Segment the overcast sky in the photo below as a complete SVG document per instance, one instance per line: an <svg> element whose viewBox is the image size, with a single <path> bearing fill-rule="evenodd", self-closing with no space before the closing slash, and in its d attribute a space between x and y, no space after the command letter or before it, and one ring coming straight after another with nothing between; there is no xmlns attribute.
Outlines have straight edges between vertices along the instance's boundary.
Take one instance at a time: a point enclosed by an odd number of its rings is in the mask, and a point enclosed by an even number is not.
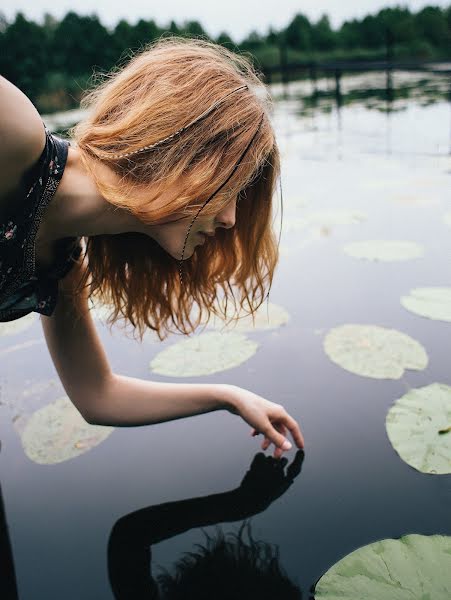
<svg viewBox="0 0 451 600"><path fill-rule="evenodd" d="M427 5L447 7L451 4L451 0L352 0L223 0L218 1L210 0L113 0L32 0L1 0L0 9L11 23L17 11L21 11L28 18L40 23L46 11L59 19L72 9L79 14L91 15L95 11L103 24L108 27L113 27L122 18L133 24L140 19L154 19L160 27L166 25L173 19L179 24L186 20L198 20L210 35L216 36L222 31L227 31L235 41L240 41L253 29L265 34L271 24L276 30L285 27L296 13L302 12L315 22L323 13L328 14L334 29L345 20L359 17L376 12L383 7L399 5L408 6L413 12Z"/></svg>

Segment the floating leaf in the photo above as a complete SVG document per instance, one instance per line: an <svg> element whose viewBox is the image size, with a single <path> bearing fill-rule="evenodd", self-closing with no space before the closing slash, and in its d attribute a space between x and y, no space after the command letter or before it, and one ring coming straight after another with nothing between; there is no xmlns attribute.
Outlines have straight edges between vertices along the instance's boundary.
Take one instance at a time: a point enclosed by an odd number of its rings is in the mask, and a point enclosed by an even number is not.
<svg viewBox="0 0 451 600"><path fill-rule="evenodd" d="M27 456L33 461L40 464L54 464L68 460L84 453L104 441L115 428L88 424L83 418L68 397L62 397L38 410L30 416L21 434L22 445Z"/></svg>
<svg viewBox="0 0 451 600"><path fill-rule="evenodd" d="M434 383L423 387L412 389L394 403L388 412L386 418L386 428L388 437L395 450L405 462L414 468L424 473L442 474L451 473L451 436L443 434L451 430L451 387L444 384Z"/></svg>
<svg viewBox="0 0 451 600"><path fill-rule="evenodd" d="M449 600L451 596L451 536L410 534L397 539L384 539L359 548L347 555L329 569L316 583L314 595L316 600Z"/></svg>
<svg viewBox="0 0 451 600"><path fill-rule="evenodd" d="M405 369L422 370L428 365L428 358L425 350L420 343L409 336L399 331L372 325L348 324L331 329L324 339L324 350L331 360L346 370L359 375L380 379L399 379L403 374Z"/></svg>
<svg viewBox="0 0 451 600"><path fill-rule="evenodd" d="M288 313L282 306L272 303L263 303L254 314L255 326L253 326L252 317L247 315L236 320L232 321L228 324L221 318L213 316L209 324L216 329L223 331L229 331L252 332L258 330L266 330L279 327L287 323L290 317ZM234 311L229 303L226 313L226 320L233 317Z"/></svg>
<svg viewBox="0 0 451 600"><path fill-rule="evenodd" d="M346 254L353 257L363 259L385 261L397 261L408 260L422 256L424 251L422 246L414 242L390 240L369 240L367 241L356 242L345 245L343 249Z"/></svg>
<svg viewBox="0 0 451 600"><path fill-rule="evenodd" d="M451 287L425 287L423 288L415 288L409 291L410 296L403 296L400 301L403 307L412 312L418 315L426 317L431 319L451 322Z"/></svg>
<svg viewBox="0 0 451 600"><path fill-rule="evenodd" d="M151 370L156 373L176 377L197 376L210 374L223 371L240 365L254 355L258 347L258 343L248 339L245 335L234 332L219 333L214 331L201 334L195 337L176 343L160 352L150 363Z"/></svg>
<svg viewBox="0 0 451 600"><path fill-rule="evenodd" d="M37 317L36 313L32 312L18 319L12 321L4 322L0 323L0 336L4 336L15 335L24 331L33 325Z"/></svg>
<svg viewBox="0 0 451 600"><path fill-rule="evenodd" d="M301 230L307 227L329 227L337 225L342 225L355 224L360 222L366 220L367 216L365 212L354 210L328 210L320 211L308 214L302 217L287 217L284 221L282 227L282 231L288 232Z"/></svg>

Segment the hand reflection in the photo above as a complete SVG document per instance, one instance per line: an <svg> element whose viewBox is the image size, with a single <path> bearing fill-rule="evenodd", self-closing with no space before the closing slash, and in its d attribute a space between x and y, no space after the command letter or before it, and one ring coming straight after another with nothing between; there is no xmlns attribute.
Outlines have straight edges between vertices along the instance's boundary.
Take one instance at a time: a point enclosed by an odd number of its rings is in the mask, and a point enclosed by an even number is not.
<svg viewBox="0 0 451 600"><path fill-rule="evenodd" d="M303 461L305 456L304 451L298 450L293 461L288 467L286 473L284 469L288 462L288 458L275 459L270 456L266 456L261 452L256 454L250 467L243 479L239 488L244 494L253 495L256 502L269 504L282 495L292 484L295 478L301 471Z"/></svg>
<svg viewBox="0 0 451 600"><path fill-rule="evenodd" d="M263 541L255 542L249 533L250 545L246 545L241 537L245 523L241 527L235 542L226 541L220 529L217 540L208 539L208 545L199 553L190 552L175 565L175 576L167 572L157 577L158 585L151 573L151 545L196 528L245 519L263 511L275 500L285 493L301 470L304 452L300 449L285 474L286 458L276 459L259 452L254 458L240 485L235 489L218 494L166 503L141 509L128 514L119 519L112 529L108 544L108 567L110 583L116 600L132 600L136 598L158 599L183 598L190 599L213 598L217 600L228 598L257 598L261 600L277 598L299 600L302 596L298 587L289 580L278 563L278 551Z"/></svg>

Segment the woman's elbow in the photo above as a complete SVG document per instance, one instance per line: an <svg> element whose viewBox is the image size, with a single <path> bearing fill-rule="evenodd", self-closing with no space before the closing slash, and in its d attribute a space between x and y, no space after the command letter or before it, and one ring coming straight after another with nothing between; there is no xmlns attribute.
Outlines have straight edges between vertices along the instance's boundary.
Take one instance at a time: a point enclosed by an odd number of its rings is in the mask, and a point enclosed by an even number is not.
<svg viewBox="0 0 451 600"><path fill-rule="evenodd" d="M93 425L110 425L105 409L105 401L103 388L96 392L77 389L77 393L69 394L69 398L86 423Z"/></svg>

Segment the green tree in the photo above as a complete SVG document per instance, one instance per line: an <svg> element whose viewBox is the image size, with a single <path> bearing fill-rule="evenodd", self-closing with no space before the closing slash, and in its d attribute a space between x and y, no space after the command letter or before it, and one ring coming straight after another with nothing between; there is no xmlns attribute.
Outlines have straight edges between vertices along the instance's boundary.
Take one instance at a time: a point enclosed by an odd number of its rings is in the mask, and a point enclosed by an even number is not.
<svg viewBox="0 0 451 600"><path fill-rule="evenodd" d="M224 32L220 32L220 33L216 39L216 43L220 44L224 46L229 49L233 50L237 48L236 44L234 42L230 36L229 37L228 33L223 31Z"/></svg>
<svg viewBox="0 0 451 600"><path fill-rule="evenodd" d="M209 37L208 35L199 22L194 20L195 21L186 21L183 25L183 32L189 36L198 37L198 36L205 37Z"/></svg>
<svg viewBox="0 0 451 600"><path fill-rule="evenodd" d="M349 21L345 21L341 26L338 32L337 37L337 42L340 47L347 49L362 47L364 47L362 32L359 21L355 19Z"/></svg>
<svg viewBox="0 0 451 600"><path fill-rule="evenodd" d="M336 35L331 28L329 18L327 15L323 14L316 24L313 25L311 29L311 41L313 50L326 51L336 47Z"/></svg>
<svg viewBox="0 0 451 600"><path fill-rule="evenodd" d="M264 37L257 32L258 31L252 30L248 35L239 45L240 49L251 52L255 51L259 49L265 45L265 41Z"/></svg>
<svg viewBox="0 0 451 600"><path fill-rule="evenodd" d="M33 98L45 88L46 73L48 69L48 59L47 38L42 27L32 21L28 21L22 13L18 12L13 23L8 26L2 36L0 65L2 74L21 89L28 97Z"/></svg>
<svg viewBox="0 0 451 600"><path fill-rule="evenodd" d="M112 45L112 52L117 58L121 57L132 47L134 42L133 33L133 27L125 20L121 19L116 25L113 32L111 41Z"/></svg>
<svg viewBox="0 0 451 600"><path fill-rule="evenodd" d="M446 49L449 53L451 41L450 32L445 13L438 7L429 6L424 8L415 15L415 25L417 30L423 39L427 41L434 46Z"/></svg>
<svg viewBox="0 0 451 600"><path fill-rule="evenodd" d="M132 26L131 33L131 37L129 41L130 48L138 48L144 46L148 43L156 39L160 36L162 31L155 22L154 20L147 20L140 19L135 26Z"/></svg>
<svg viewBox="0 0 451 600"><path fill-rule="evenodd" d="M312 46L312 27L307 17L302 14L297 14L285 30L285 39L288 46L294 49L306 51L311 50Z"/></svg>
<svg viewBox="0 0 451 600"><path fill-rule="evenodd" d="M64 71L67 75L76 76L92 72L94 66L109 68L113 62L115 58L112 54L111 36L107 30L99 21L97 15L87 16L80 16L70 10L60 22L54 32L51 48L51 59L50 66L56 70Z"/></svg>

